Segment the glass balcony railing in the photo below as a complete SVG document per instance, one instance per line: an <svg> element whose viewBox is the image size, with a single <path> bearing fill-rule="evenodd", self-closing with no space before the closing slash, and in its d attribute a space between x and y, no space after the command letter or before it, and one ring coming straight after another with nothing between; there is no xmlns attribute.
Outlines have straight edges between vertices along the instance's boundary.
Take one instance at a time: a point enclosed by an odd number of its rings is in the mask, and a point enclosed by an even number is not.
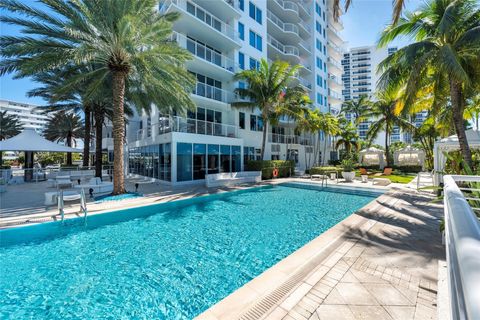
<svg viewBox="0 0 480 320"><path fill-rule="evenodd" d="M226 91L220 88L215 87L204 83L197 82L197 83L192 93L195 95L203 97L210 99L219 101L227 103L229 99L229 93Z"/></svg>
<svg viewBox="0 0 480 320"><path fill-rule="evenodd" d="M172 36L172 40L176 40L180 47L184 48L191 52L195 56L225 69L233 73L240 71L240 67L235 61L220 53L209 48L204 45L197 42L181 34L174 32Z"/></svg>
<svg viewBox="0 0 480 320"><path fill-rule="evenodd" d="M289 32L294 33L299 36L299 30L297 25L290 23L285 23L270 11L267 11L267 18L285 32Z"/></svg>
<svg viewBox="0 0 480 320"><path fill-rule="evenodd" d="M217 17L209 13L204 9L200 7L192 2L185 0L165 0L160 3L159 8L160 13L166 13L170 6L174 5L181 10L189 14L222 34L226 36L234 41L238 42L238 35L234 28L223 21Z"/></svg>
<svg viewBox="0 0 480 320"><path fill-rule="evenodd" d="M294 55L298 57L299 55L299 50L297 47L289 45L284 45L280 42L274 38L269 35L268 36L268 43L274 47L281 52L287 55Z"/></svg>
<svg viewBox="0 0 480 320"><path fill-rule="evenodd" d="M313 141L311 137L292 135L285 135L281 134L269 133L268 136L268 142L272 143L291 144L309 145L313 145Z"/></svg>
<svg viewBox="0 0 480 320"><path fill-rule="evenodd" d="M147 128L139 129L136 135L136 140L139 141L153 137L173 132L178 132L216 136L236 138L238 137L238 126L202 120L188 118L175 116L166 116L159 119L159 122L153 124Z"/></svg>
<svg viewBox="0 0 480 320"><path fill-rule="evenodd" d="M327 61L332 65L340 69L341 71L342 69L342 67L340 63L336 60L331 57L328 57Z"/></svg>

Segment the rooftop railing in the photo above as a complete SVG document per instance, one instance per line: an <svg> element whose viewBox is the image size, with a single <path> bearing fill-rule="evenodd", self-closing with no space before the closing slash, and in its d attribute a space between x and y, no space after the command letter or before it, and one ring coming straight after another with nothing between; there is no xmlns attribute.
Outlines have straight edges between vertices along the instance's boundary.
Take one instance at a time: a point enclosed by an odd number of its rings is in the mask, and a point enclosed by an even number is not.
<svg viewBox="0 0 480 320"><path fill-rule="evenodd" d="M148 128L139 129L137 132L136 139L138 141L152 137L173 132L179 132L195 134L229 137L234 138L238 137L238 127L234 125L220 123L202 120L173 116L168 116L160 119L158 123L154 123Z"/></svg>
<svg viewBox="0 0 480 320"><path fill-rule="evenodd" d="M451 319L467 320L480 319L480 239L480 224L479 220L480 210L480 176L464 176L448 175L443 177L444 185L445 234L446 243L448 275L451 315Z"/></svg>

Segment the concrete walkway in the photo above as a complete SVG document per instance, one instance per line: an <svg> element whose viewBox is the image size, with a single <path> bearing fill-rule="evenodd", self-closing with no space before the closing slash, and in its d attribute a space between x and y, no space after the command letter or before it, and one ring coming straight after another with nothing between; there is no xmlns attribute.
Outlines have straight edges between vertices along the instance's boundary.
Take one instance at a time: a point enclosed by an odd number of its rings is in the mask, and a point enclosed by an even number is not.
<svg viewBox="0 0 480 320"><path fill-rule="evenodd" d="M276 267L286 269L281 265L283 261L202 314L198 319L238 319L251 320L255 319L318 320L366 319L381 320L437 319L436 297L437 293L438 261L445 259L444 252L438 227L438 219L443 215L442 206L430 203L433 197L404 188L392 190L299 250L307 249L312 252L311 258L305 259L300 267L290 273L288 278L281 280L275 272ZM329 246L326 241L314 243L332 235L335 231L342 236ZM251 299L251 297L264 289L263 294ZM355 223L343 223L354 219Z"/></svg>

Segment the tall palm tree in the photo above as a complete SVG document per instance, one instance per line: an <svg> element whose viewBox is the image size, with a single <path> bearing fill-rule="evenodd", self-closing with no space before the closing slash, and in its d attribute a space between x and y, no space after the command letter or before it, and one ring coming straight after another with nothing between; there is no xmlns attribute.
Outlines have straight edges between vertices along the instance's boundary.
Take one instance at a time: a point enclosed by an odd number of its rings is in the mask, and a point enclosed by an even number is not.
<svg viewBox="0 0 480 320"><path fill-rule="evenodd" d="M0 141L3 140L10 138L19 134L21 131L23 127L16 116L7 114L7 111L0 111ZM0 166L2 165L3 161L3 154L4 153L0 152Z"/></svg>
<svg viewBox="0 0 480 320"><path fill-rule="evenodd" d="M396 23L399 19L405 6L406 0L393 0L393 8L392 19L393 23ZM333 16L336 22L339 18L342 10L341 9L341 0L333 0L332 6L333 12ZM347 12L349 8L352 3L352 0L344 0L344 11Z"/></svg>
<svg viewBox="0 0 480 320"><path fill-rule="evenodd" d="M405 130L412 131L414 127L401 113L404 107L404 103L402 99L402 92L395 88L390 88L387 90L378 92L376 96L376 100L372 105L371 109L365 116L371 119L375 119L368 130L367 134L367 138L371 143L381 132L385 132L385 146L387 166L391 166L391 158L389 152L389 145L390 137L394 130L395 126Z"/></svg>
<svg viewBox="0 0 480 320"><path fill-rule="evenodd" d="M352 149L359 152L360 146L359 137L356 126L351 123L352 122L347 121L343 121L340 126L339 135L340 139L336 141L335 147L337 151L342 146L349 155L352 151Z"/></svg>
<svg viewBox="0 0 480 320"><path fill-rule="evenodd" d="M54 141L60 141L65 143L69 147L73 147L75 144L75 139L83 138L84 134L84 128L81 117L76 114L69 112L63 111L59 111L49 118L45 129L43 133L44 137L49 140ZM72 166L72 155L69 151L67 154L67 165Z"/></svg>
<svg viewBox="0 0 480 320"><path fill-rule="evenodd" d="M263 133L261 154L261 158L264 159L268 125L276 122L282 113L286 113L290 103L290 99L298 99L298 92L303 92L303 96L307 95L302 87L288 87L289 82L290 83L300 67L299 65L291 66L288 62L276 60L270 66L266 59L261 59L259 69L243 70L235 75L235 80L244 80L248 84L247 88L237 88L235 92L243 98L248 98L248 101L242 101L232 102L231 106L243 108L258 108L261 113L261 117L263 121ZM279 112L282 108L283 112Z"/></svg>
<svg viewBox="0 0 480 320"><path fill-rule="evenodd" d="M190 97L190 93L195 81L193 77L185 68L185 63L191 56L188 51L180 48L175 41L171 41L172 25L179 17L179 13L160 14L156 9L158 0L95 0L61 1L40 0L39 2L50 9L48 12L14 0L0 0L0 7L16 14L3 16L1 21L22 27L22 34L27 34L32 36L0 36L0 54L4 58L0 64L0 75L14 71L17 77L25 77L66 65L81 69L86 65L96 66L89 72L82 72L78 76L69 78L64 88L84 85L87 95L92 94L107 76L112 78L114 161L114 182L113 195L125 192L123 153L124 149L125 123L124 116L124 101L127 88L132 87L135 94L131 101L139 108L151 109L152 103L166 112L176 110L181 113L195 106Z"/></svg>
<svg viewBox="0 0 480 320"><path fill-rule="evenodd" d="M472 158L466 135L464 122L465 96L466 92L479 81L480 67L480 11L475 0L431 0L412 13L406 13L397 24L388 26L383 32L379 41L379 46L384 46L398 37L408 35L416 41L400 49L394 54L388 57L381 63L380 67L384 72L379 83L384 87L392 82L400 82L406 84L406 106L412 105L427 78L433 79L434 93L443 91L443 84L446 83L446 89L449 93L449 101L453 109L454 127L459 140L460 148L467 164L471 166Z"/></svg>
<svg viewBox="0 0 480 320"><path fill-rule="evenodd" d="M346 115L347 114L352 114L355 118L355 124L359 125L358 124L365 119L364 115L368 112L371 102L368 96L366 95L361 95L358 99L354 100L350 100L343 103L341 108L341 112Z"/></svg>

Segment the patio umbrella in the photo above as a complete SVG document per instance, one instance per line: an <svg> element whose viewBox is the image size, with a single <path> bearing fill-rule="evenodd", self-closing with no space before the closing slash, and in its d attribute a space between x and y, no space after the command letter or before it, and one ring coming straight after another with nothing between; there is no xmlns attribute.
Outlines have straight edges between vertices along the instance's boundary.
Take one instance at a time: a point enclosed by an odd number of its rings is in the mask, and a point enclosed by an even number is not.
<svg viewBox="0 0 480 320"><path fill-rule="evenodd" d="M33 168L33 152L76 152L80 153L84 150L64 146L48 140L41 136L32 128L25 129L19 134L9 139L0 142L0 152L5 151L21 151L25 152L25 181L30 181L32 178L32 171L27 169Z"/></svg>

